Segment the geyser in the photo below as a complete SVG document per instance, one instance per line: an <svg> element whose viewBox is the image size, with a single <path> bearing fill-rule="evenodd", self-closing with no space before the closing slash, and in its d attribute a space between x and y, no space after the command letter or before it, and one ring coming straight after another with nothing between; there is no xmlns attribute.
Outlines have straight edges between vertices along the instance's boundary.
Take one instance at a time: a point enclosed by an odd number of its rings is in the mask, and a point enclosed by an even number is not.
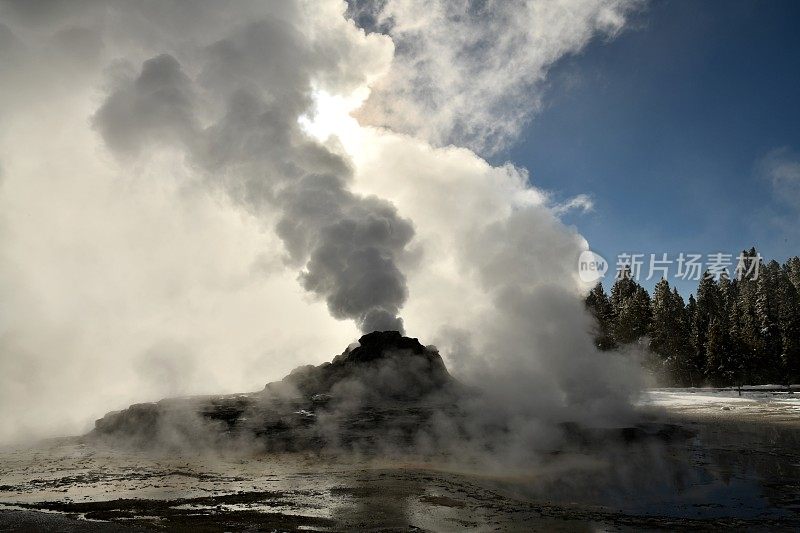
<svg viewBox="0 0 800 533"><path fill-rule="evenodd" d="M280 376L297 363L295 354L326 350L353 337L353 323L363 332L407 329L441 347L455 376L491 392L498 407L527 403L526 419L618 418L639 388L623 364L594 349L581 299L581 287L570 275L586 240L558 219L564 209L533 185L526 171L510 163L495 167L463 145L490 152L533 112L548 66L601 34L615 33L633 1L494 3L496 16L474 3L356 2L377 13L376 25L359 28L361 18L341 0L216 2L87 0L68 3L0 1L0 83L2 124L15 135L0 138L0 299L4 312L0 328L0 440L80 432L108 406L186 393L253 390L255 376ZM320 94L347 104L327 120L329 136L311 135L305 125L324 114ZM524 60L508 69L509 50Z"/></svg>
<svg viewBox="0 0 800 533"><path fill-rule="evenodd" d="M437 350L423 345L416 339L402 336L399 331L376 331L361 337L357 346L350 347L327 363L317 366L308 365L298 367L280 381L267 384L262 391L245 394L166 399L155 403L136 404L122 411L109 413L98 421L89 438L109 440L116 444L139 446L175 446L179 447L241 445L269 450L293 450L367 446L390 433L394 446L413 444L418 433L430 429L435 417L442 413L453 414L460 397L466 394L466 389L450 376Z"/></svg>

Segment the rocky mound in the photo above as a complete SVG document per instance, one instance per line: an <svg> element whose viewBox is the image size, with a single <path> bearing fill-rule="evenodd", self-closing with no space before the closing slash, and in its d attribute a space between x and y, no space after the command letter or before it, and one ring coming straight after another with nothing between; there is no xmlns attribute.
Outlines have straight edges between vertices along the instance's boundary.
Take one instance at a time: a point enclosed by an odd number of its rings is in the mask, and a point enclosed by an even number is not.
<svg viewBox="0 0 800 533"><path fill-rule="evenodd" d="M107 441L116 446L153 447L172 449L233 447L245 451L357 450L366 451L409 448L422 443L421 449L436 450L441 444L452 450L467 442L475 449L508 449L508 442L519 444L525 435L513 406L501 406L484 402L481 393L465 388L450 376L437 350L394 331L369 333L328 363L298 367L282 380L267 384L262 391L245 394L164 399L158 402L133 405L124 410L110 413L97 421L88 439ZM557 425L567 444L579 449L612 443L619 445L642 439L670 440L676 437L687 438L664 424L651 423L615 428L591 428L565 422Z"/></svg>
<svg viewBox="0 0 800 533"><path fill-rule="evenodd" d="M448 386L453 381L435 347L425 347L415 338L404 337L397 331L372 332L361 337L357 346L349 348L329 362L316 367L309 365L296 368L280 382L267 384L263 393L285 396L294 394L309 397L331 394L344 397L349 394L368 395L370 400L416 400ZM360 388L357 392L347 388Z"/></svg>
<svg viewBox="0 0 800 533"><path fill-rule="evenodd" d="M376 437L389 435L398 444L412 441L416 431L425 427L435 413L455 410L462 389L449 374L436 348L423 346L417 339L405 337L393 330L363 335L356 346L352 346L328 363L298 367L281 381L270 383L260 392L234 395L166 399L155 403L137 404L121 411L109 413L97 421L90 437L137 446L217 446L228 443L244 443L266 449L296 450L334 446L348 447L370 445Z"/></svg>

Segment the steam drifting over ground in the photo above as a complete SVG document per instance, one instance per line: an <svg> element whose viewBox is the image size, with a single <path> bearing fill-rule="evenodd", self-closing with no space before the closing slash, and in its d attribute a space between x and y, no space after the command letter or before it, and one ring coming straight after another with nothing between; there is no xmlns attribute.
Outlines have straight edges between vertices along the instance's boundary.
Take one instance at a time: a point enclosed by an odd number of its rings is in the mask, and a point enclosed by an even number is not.
<svg viewBox="0 0 800 533"><path fill-rule="evenodd" d="M508 165L493 168L469 148L490 152L508 142L539 105L535 90L554 61L581 48L593 36L621 30L628 2L504 2L486 31L508 25L507 40L494 44L474 31L477 3L457 3L448 16L438 3L423 25L418 3L385 2L366 33L348 18L361 8L341 2L98 2L86 0L67 3L8 1L0 3L0 421L0 440L80 431L110 408L174 394L255 390L301 363L321 363L357 337L357 330L402 329L438 347L456 376L487 391L497 409L515 405L520 421L612 420L625 412L638 378L622 361L594 349L574 265L586 240L560 222L547 194L529 186L527 171ZM513 69L503 59L511 46L529 51Z"/></svg>

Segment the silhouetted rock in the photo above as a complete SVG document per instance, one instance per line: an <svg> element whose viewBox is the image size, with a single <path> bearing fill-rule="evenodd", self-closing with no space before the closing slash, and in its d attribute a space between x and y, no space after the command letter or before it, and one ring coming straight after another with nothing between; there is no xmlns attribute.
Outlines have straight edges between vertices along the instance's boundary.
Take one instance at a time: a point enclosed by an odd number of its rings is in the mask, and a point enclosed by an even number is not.
<svg viewBox="0 0 800 533"><path fill-rule="evenodd" d="M405 337L396 331L383 331L363 335L356 346L349 348L329 362L318 366L308 365L297 367L281 381L267 384L262 392L245 394L167 399L154 403L132 405L126 410L109 413L97 421L90 436L134 445L217 446L226 442L248 440L266 449L298 450L323 447L327 445L346 446L356 443L366 447L378 436L384 437L388 429L398 445L413 440L415 432L426 425L434 413L454 410L460 387L449 374L437 350L423 345L416 339Z"/></svg>
<svg viewBox="0 0 800 533"><path fill-rule="evenodd" d="M505 417L499 406L490 404L492 415L487 417L480 393L466 388L450 376L437 350L394 331L369 333L331 361L318 366L300 366L280 381L267 384L262 391L244 394L165 399L155 403L137 404L121 411L109 413L97 422L89 438L106 440L115 445L141 447L154 446L178 449L234 447L238 449L280 451L356 449L360 451L402 449L422 443L424 449L435 450L438 444L449 446L464 441L491 451L499 442L514 441L514 406L509 406ZM594 428L565 422L559 427L567 443L577 449L609 444L618 445L645 439L665 441L688 437L664 424L639 424L630 427Z"/></svg>
<svg viewBox="0 0 800 533"><path fill-rule="evenodd" d="M300 396L327 395L339 396L348 394L348 388L357 384L361 386L360 394L369 393L372 400L385 399L415 399L440 390L453 382L436 348L423 346L416 338L403 337L398 331L376 332L361 336L358 346L346 350L331 361L316 367L309 365L296 368L280 382L271 383L266 386L264 392L268 394L273 393L284 396L291 393L293 387Z"/></svg>

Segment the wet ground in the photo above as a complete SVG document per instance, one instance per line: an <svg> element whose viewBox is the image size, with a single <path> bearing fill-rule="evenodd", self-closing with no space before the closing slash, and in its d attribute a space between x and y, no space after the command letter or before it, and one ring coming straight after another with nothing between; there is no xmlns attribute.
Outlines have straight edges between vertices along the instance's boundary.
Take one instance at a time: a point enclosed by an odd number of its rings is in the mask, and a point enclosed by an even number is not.
<svg viewBox="0 0 800 533"><path fill-rule="evenodd" d="M408 458L391 460L373 458L287 454L247 456L173 455L115 450L70 439L42 443L33 448L0 450L0 530L109 531L189 530L193 531L270 530L346 531L350 530L439 531L475 530L564 531L716 530L725 529L776 531L800 529L800 404L792 395L759 391L746 394L740 399L736 392L653 390L642 402L643 417L678 425L682 430L657 439L637 438L598 447L551 453L524 469L481 464L457 464L447 458Z"/></svg>

